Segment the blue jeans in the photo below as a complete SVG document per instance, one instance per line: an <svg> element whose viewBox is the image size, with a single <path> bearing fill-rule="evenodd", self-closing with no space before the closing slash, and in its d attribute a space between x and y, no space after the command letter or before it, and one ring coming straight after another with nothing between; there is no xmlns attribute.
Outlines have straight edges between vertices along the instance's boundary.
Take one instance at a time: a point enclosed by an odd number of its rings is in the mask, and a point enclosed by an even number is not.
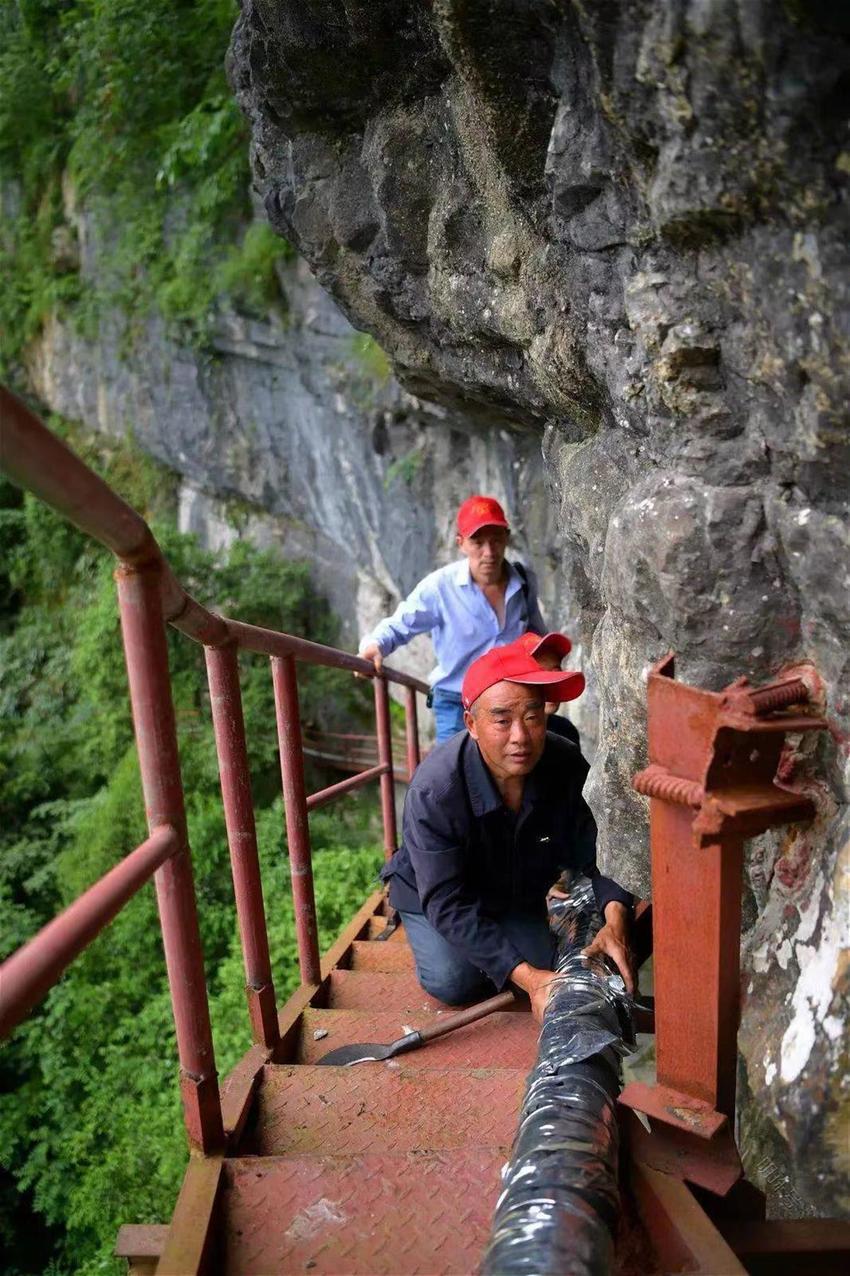
<svg viewBox="0 0 850 1276"><path fill-rule="evenodd" d="M414 955L417 977L424 990L447 1004L460 1005L479 1000L494 993L494 984L437 931L423 914L401 912L404 929ZM530 964L542 969L553 969L555 943L546 918L526 915L510 914L498 919L506 935Z"/></svg>
<svg viewBox="0 0 850 1276"><path fill-rule="evenodd" d="M459 693L438 689L434 689L432 693L432 709L434 714L436 729L436 742L439 743L450 738L465 728L463 717L462 699Z"/></svg>

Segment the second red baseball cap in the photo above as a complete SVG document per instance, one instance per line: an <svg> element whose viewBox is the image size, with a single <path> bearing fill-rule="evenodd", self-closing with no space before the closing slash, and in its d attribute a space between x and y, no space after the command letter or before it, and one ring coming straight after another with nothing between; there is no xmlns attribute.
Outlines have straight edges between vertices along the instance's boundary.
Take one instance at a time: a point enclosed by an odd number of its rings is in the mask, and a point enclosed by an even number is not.
<svg viewBox="0 0 850 1276"><path fill-rule="evenodd" d="M461 695L464 708L468 710L485 690L501 681L506 681L527 685L539 685L545 687L547 701L562 702L577 698L584 691L585 683L583 673L570 671L546 671L541 669L536 660L515 642L507 646L493 648L471 664L464 676Z"/></svg>
<svg viewBox="0 0 850 1276"><path fill-rule="evenodd" d="M530 655L539 655L546 651L550 652L562 659L572 650L572 644L569 638L564 634L557 632L548 633L542 637L535 633L528 631L515 641L515 645L520 647Z"/></svg>
<svg viewBox="0 0 850 1276"><path fill-rule="evenodd" d="M510 528L503 509L495 498L481 495L473 495L463 502L458 511L457 518L458 533L463 537L470 536L486 525Z"/></svg>

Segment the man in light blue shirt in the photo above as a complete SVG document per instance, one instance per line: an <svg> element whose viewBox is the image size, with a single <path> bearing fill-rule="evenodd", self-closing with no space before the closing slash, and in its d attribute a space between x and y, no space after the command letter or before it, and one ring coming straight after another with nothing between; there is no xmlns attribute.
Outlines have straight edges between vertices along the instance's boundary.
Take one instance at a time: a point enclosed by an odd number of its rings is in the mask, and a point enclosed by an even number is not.
<svg viewBox="0 0 850 1276"><path fill-rule="evenodd" d="M430 633L438 662L430 677L437 743L464 729L461 683L469 664L493 647L510 644L529 629L545 635L546 627L539 609L534 575L523 567L509 563L505 557L510 531L503 509L494 498L478 495L467 498L458 511L456 542L463 558L425 576L391 616L381 621L360 643L360 653L379 669L384 658L419 634Z"/></svg>

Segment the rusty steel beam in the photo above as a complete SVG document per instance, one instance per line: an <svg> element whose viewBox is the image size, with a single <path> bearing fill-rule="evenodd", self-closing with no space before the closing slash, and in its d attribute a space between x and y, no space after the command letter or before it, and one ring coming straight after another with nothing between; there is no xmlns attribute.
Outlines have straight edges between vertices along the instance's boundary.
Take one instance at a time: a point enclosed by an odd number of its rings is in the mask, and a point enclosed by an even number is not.
<svg viewBox="0 0 850 1276"><path fill-rule="evenodd" d="M237 914L246 978L246 992L254 1041L273 1048L278 1039L276 1003L272 975L245 732L237 653L234 647L209 648L205 651L213 722Z"/></svg>
<svg viewBox="0 0 850 1276"><path fill-rule="evenodd" d="M408 783L420 763L420 744L419 739L416 689L408 686L405 690L405 716L406 756L408 776Z"/></svg>
<svg viewBox="0 0 850 1276"><path fill-rule="evenodd" d="M180 841L174 827L167 825L155 828L147 839L6 960L0 967L0 1038L7 1036L58 980L67 967L113 919L127 902L165 861L179 849Z"/></svg>
<svg viewBox="0 0 850 1276"><path fill-rule="evenodd" d="M156 1269L157 1276L214 1276L222 1270L218 1231L218 1221L221 1207L223 1159L219 1156L190 1159Z"/></svg>
<svg viewBox="0 0 850 1276"><path fill-rule="evenodd" d="M309 795L306 799L307 810L311 811L327 804L351 791L387 774L388 769L386 764L379 764L360 772L344 780Z"/></svg>
<svg viewBox="0 0 850 1276"><path fill-rule="evenodd" d="M376 726L379 762L384 771L380 778L381 801L385 858L389 859L395 852L397 839L391 729L389 698L387 684L383 677L377 675L373 681Z"/></svg>
<svg viewBox="0 0 850 1276"><path fill-rule="evenodd" d="M684 1272L707 1276L747 1276L746 1270L721 1234L695 1200L688 1188L679 1178L656 1170L638 1161L632 1161L627 1185L636 1202L639 1214L664 1272Z"/></svg>
<svg viewBox="0 0 850 1276"><path fill-rule="evenodd" d="M116 577L133 718L147 818L151 832L165 823L175 827L180 849L156 871L155 882L181 1069L181 1093L189 1141L207 1154L222 1148L224 1139L191 860L186 831L185 811L164 624L161 611L158 570L118 567Z"/></svg>
<svg viewBox="0 0 850 1276"><path fill-rule="evenodd" d="M813 816L811 799L775 783L786 732L822 729L826 724L819 715L792 709L808 698L807 679L795 675L754 690L742 678L716 694L675 681L672 657L666 657L651 672L648 685L649 766L632 781L636 790L650 797L656 1045L658 1087L653 1095L646 1087L626 1086L620 1101L680 1130L690 1124L695 1134L711 1138L734 1118L740 988L739 960L744 839L770 827Z"/></svg>
<svg viewBox="0 0 850 1276"><path fill-rule="evenodd" d="M318 931L312 871L310 836L305 784L298 689L294 660L291 655L271 659L288 846L299 961L302 982L311 985L321 981Z"/></svg>

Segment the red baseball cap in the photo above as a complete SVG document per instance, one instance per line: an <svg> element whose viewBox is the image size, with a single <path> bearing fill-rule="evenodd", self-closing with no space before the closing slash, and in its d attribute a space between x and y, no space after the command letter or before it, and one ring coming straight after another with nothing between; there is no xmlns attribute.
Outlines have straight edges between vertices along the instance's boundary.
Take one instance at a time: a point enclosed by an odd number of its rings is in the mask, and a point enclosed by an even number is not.
<svg viewBox="0 0 850 1276"><path fill-rule="evenodd" d="M458 511L457 518L458 533L463 537L470 536L485 526L496 526L509 529L509 525L501 505L494 498L480 495L473 495L463 502Z"/></svg>
<svg viewBox="0 0 850 1276"><path fill-rule="evenodd" d="M506 646L493 648L471 664L464 677L462 687L462 701L465 709L469 709L481 694L492 686L504 680L524 685L538 685L546 687L546 700L561 702L575 699L583 692L585 685L584 675L580 672L566 671L543 671L533 657L515 642Z"/></svg>
<svg viewBox="0 0 850 1276"><path fill-rule="evenodd" d="M528 654L534 656L548 651L562 659L572 650L572 644L569 638L564 634L557 632L548 633L542 637L532 631L528 631L515 641L514 645L520 647Z"/></svg>

